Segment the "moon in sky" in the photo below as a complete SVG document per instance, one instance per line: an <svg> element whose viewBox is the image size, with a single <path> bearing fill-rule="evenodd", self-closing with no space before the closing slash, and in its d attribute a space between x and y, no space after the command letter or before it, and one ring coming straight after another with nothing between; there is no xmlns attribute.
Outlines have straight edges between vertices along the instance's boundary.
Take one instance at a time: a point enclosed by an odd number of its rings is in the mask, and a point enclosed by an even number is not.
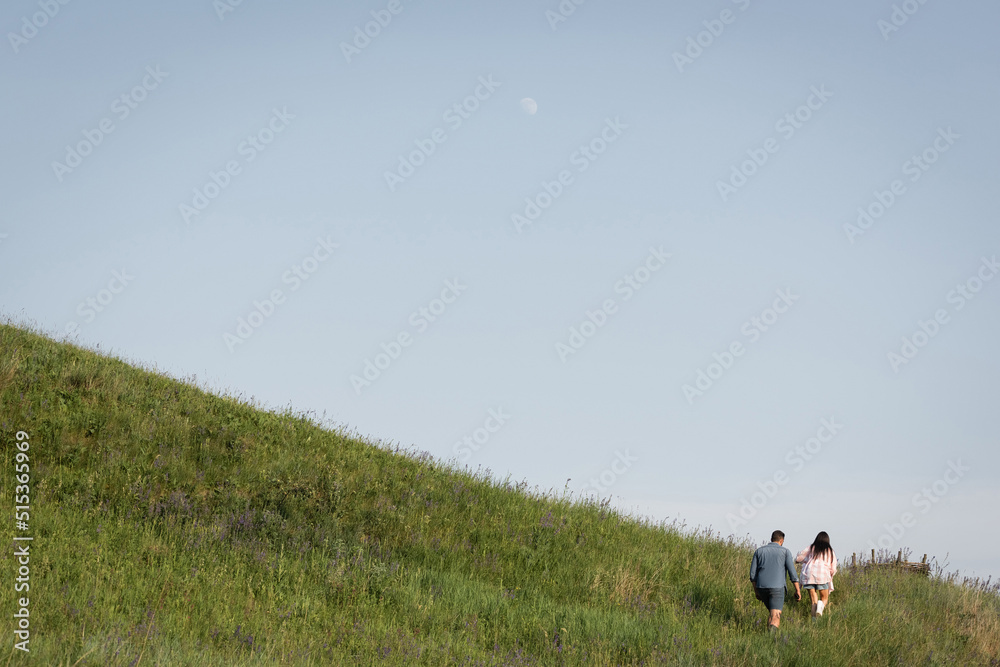
<svg viewBox="0 0 1000 667"><path fill-rule="evenodd" d="M531 98L523 98L520 103L522 108L526 113L530 115L534 115L537 111L538 107L536 101Z"/></svg>

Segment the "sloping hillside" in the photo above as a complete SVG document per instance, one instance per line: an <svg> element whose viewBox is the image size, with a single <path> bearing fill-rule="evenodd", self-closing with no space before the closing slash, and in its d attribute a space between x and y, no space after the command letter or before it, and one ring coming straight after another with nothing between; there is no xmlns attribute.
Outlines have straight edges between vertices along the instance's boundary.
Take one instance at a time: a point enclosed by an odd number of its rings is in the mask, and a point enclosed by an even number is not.
<svg viewBox="0 0 1000 667"><path fill-rule="evenodd" d="M429 458L380 448L350 435L322 429L301 415L268 412L19 328L0 324L0 419L4 460L0 494L13 516L18 431L27 444L31 514L25 531L8 522L8 536L30 536L30 592L14 592L18 562L11 549L4 550L2 606L11 632L21 596L28 596L31 664L144 665L340 664L621 665L1000 665L1000 606L995 587L860 570L840 575L828 614L820 623L810 623L807 605L790 603L777 641L762 631L766 612L753 598L746 580L751 546L665 525L636 522L602 506L535 492L516 484L454 470ZM12 647L12 665L30 659Z"/></svg>

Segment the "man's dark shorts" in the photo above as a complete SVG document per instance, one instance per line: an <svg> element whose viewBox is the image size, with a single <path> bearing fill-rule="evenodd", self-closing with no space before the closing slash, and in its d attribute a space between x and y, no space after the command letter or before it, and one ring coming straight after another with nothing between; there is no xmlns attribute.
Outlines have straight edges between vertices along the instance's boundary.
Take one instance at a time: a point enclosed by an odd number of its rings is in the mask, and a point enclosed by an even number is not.
<svg viewBox="0 0 1000 667"><path fill-rule="evenodd" d="M781 611L783 607L785 592L784 586L781 588L755 588L757 599L764 603L769 611L777 610Z"/></svg>

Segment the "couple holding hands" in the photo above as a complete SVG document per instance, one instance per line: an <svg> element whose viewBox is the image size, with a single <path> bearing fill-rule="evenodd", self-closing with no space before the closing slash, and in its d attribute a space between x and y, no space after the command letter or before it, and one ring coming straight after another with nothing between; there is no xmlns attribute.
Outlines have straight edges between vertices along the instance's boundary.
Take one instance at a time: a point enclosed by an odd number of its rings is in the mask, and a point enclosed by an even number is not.
<svg viewBox="0 0 1000 667"><path fill-rule="evenodd" d="M755 550L750 567L750 580L754 587L756 598L766 605L770 613L768 630L775 633L779 627L784 601L786 572L795 587L795 599L800 601L802 587L809 591L812 604L812 618L818 618L822 615L833 587L833 576L837 571L837 559L826 532L820 532L812 544L803 550L793 560L792 553L783 546L785 534L777 529L771 536L771 542ZM801 585L794 563L803 563Z"/></svg>

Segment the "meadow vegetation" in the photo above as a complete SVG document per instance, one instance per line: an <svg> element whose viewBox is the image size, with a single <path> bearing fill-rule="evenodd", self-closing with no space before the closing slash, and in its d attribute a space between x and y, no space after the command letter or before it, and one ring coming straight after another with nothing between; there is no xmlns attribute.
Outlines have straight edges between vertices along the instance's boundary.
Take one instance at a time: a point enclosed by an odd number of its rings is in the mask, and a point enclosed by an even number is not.
<svg viewBox="0 0 1000 667"><path fill-rule="evenodd" d="M13 537L14 432L27 431L31 445L31 653L11 650L10 664L63 665L340 665L1000 665L1000 598L993 582L959 580L938 570L930 579L883 568L842 570L825 618L811 623L808 603L789 602L778 638L765 633L766 613L746 582L752 544L684 526L625 516L602 501L549 492L435 460L428 455L372 442L297 412L268 410L240 397L213 395L197 385L40 335L24 325L0 324L0 415L3 455L0 489ZM0 569L0 606L11 645L15 559L5 548Z"/></svg>

